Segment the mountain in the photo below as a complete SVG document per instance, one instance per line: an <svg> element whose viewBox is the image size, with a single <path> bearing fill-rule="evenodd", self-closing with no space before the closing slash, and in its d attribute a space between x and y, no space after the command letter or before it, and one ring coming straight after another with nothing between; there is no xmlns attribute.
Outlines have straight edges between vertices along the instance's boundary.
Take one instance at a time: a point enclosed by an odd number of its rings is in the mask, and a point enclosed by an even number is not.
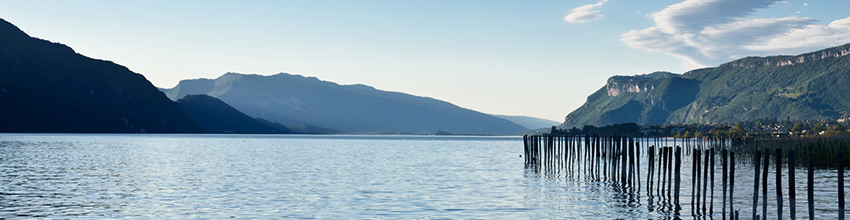
<svg viewBox="0 0 850 220"><path fill-rule="evenodd" d="M611 124L634 122L642 125L663 124L707 124L750 120L767 118L803 120L814 119L837 119L850 113L850 68L850 43L840 46L794 56L749 57L740 59L714 67L692 70L680 75L662 72L635 76L616 76L609 78L605 86L589 96L583 105L566 116L563 127L581 127L585 125L601 126Z"/></svg>
<svg viewBox="0 0 850 220"><path fill-rule="evenodd" d="M195 122L203 127L208 131L214 133L228 133L251 134L288 134L294 132L284 127L274 127L261 122L237 110L218 99L205 95L188 95L175 102L177 106L190 116Z"/></svg>
<svg viewBox="0 0 850 220"><path fill-rule="evenodd" d="M342 132L333 129L321 127L317 127L312 125L306 124L303 124L299 125L291 126L288 128L298 133L305 134L338 134Z"/></svg>
<svg viewBox="0 0 850 220"><path fill-rule="evenodd" d="M31 37L7 21L0 19L0 107L0 132L43 132L126 133L198 133L206 131L195 123L170 100L141 75L133 72L123 66L108 61L92 59L78 54L68 46Z"/></svg>
<svg viewBox="0 0 850 220"><path fill-rule="evenodd" d="M176 100L190 94L205 94L219 99L250 116L265 119L292 127L299 125L306 125L310 127L328 128L347 133L410 133L425 134L443 131L455 134L509 134L522 132L525 128L510 121L464 108L439 100L396 92L383 91L364 85L340 85L315 78L282 73L268 76L227 73L215 79L203 79L183 80L176 87L164 90L169 99Z"/></svg>
<svg viewBox="0 0 850 220"><path fill-rule="evenodd" d="M553 126L561 124L560 122L544 119L532 117L524 116L520 116L498 115L494 115L494 116L508 120L519 125L523 126L529 130L543 128L549 128Z"/></svg>

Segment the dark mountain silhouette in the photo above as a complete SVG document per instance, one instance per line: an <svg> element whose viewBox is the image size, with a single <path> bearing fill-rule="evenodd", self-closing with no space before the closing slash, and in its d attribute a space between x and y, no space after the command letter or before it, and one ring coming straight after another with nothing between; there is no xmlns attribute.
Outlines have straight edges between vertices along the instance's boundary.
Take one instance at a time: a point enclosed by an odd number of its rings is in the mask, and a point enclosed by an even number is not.
<svg viewBox="0 0 850 220"><path fill-rule="evenodd" d="M111 133L197 133L206 131L195 123L171 101L141 75L133 72L124 67L108 61L92 59L79 54L70 48L64 45L30 37L12 24L0 19L0 107L0 132L88 132Z"/></svg>
<svg viewBox="0 0 850 220"><path fill-rule="evenodd" d="M237 110L218 99L205 95L188 95L177 101L177 106L190 116L195 122L203 127L208 131L212 133L228 133L251 134L284 134L295 133L285 127L274 127L261 122Z"/></svg>
<svg viewBox="0 0 850 220"><path fill-rule="evenodd" d="M218 98L237 109L253 117L263 118L292 127L299 125L329 128L348 133L407 133L426 134L442 131L458 134L505 134L522 132L525 128L507 120L456 106L448 102L396 92L383 91L364 85L340 85L315 78L283 73L271 76L250 75L227 73L214 80L206 79L183 80L174 88L165 90L169 98L175 100L190 94L205 94Z"/></svg>
<svg viewBox="0 0 850 220"><path fill-rule="evenodd" d="M848 44L814 52L792 56L748 57L723 64L717 67L693 70L681 75L660 72L648 75L628 76L616 76L609 78L605 86L588 97L586 103L565 117L564 126L568 128L589 125L600 126L631 122L635 122L641 125L666 124L705 124L764 119L787 119L798 120L821 119L836 119L850 114L850 45Z"/></svg>

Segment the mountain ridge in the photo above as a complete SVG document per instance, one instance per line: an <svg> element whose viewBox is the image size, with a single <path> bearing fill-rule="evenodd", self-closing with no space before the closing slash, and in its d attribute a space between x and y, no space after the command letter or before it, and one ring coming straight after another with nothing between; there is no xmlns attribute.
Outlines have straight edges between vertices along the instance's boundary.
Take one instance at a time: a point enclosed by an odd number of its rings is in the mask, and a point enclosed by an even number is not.
<svg viewBox="0 0 850 220"><path fill-rule="evenodd" d="M682 74L664 78L649 78L644 75L632 76L614 76L608 79L604 87L590 95L583 105L567 115L561 127L581 127L585 125L602 126L614 124L633 122L643 125L664 124L708 124L750 120L763 118L792 119L835 119L850 113L850 100L840 94L850 94L850 76L850 43L834 47L792 56L747 57L735 60L713 67L690 70Z"/></svg>
<svg viewBox="0 0 850 220"><path fill-rule="evenodd" d="M510 121L461 107L447 102L432 98L412 95L400 92L384 91L363 84L342 85L312 77L283 73L267 76L252 74L240 74L230 72L214 79L184 80L172 89L162 89L172 100L188 95L188 90L218 98L248 115L281 123L290 127L302 124L333 129L346 133L403 133L426 134L442 131L458 134L516 134L526 129Z"/></svg>
<svg viewBox="0 0 850 220"><path fill-rule="evenodd" d="M50 133L61 132L84 133L202 133L206 131L195 123L171 101L166 97L143 76L111 61L90 58L76 52L68 45L31 37L17 27L0 18L0 66L5 67L0 70L0 102L7 108L0 108L0 132L41 132Z"/></svg>

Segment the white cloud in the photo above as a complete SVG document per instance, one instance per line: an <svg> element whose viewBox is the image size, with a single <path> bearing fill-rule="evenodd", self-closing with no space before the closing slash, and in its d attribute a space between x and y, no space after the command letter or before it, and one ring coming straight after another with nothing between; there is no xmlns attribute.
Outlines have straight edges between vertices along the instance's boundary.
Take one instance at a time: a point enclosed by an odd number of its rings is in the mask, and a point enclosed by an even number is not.
<svg viewBox="0 0 850 220"><path fill-rule="evenodd" d="M746 47L748 50L757 51L780 51L798 48L813 49L820 49L826 47L834 46L840 44L850 43L850 17L833 21L826 25L808 25L804 27L792 30L779 36L772 38L761 44L753 44Z"/></svg>
<svg viewBox="0 0 850 220"><path fill-rule="evenodd" d="M600 20L603 16L600 9L601 7L608 0L602 0L596 3L584 5L571 10L571 13L564 17L564 20L571 23L582 23L595 21Z"/></svg>
<svg viewBox="0 0 850 220"><path fill-rule="evenodd" d="M827 25L816 25L813 18L792 16L776 18L753 18L752 14L757 10L779 2L775 0L754 0L750 1L730 0L687 0L668 7L649 16L655 21L655 26L640 30L633 30L621 35L620 40L633 48L664 53L683 59L693 66L715 65L745 56L756 55L770 55L780 53L799 53L850 42L850 18L837 20Z"/></svg>

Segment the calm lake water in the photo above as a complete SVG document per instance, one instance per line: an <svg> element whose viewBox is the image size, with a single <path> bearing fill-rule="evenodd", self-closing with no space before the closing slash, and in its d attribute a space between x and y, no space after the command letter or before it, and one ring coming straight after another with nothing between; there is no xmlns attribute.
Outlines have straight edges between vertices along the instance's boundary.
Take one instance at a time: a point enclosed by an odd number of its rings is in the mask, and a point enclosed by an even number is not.
<svg viewBox="0 0 850 220"><path fill-rule="evenodd" d="M522 137L341 136L253 135L76 135L0 134L0 218L168 218L172 219L207 218L434 219L468 219L473 218L496 219L662 219L677 216L663 205L663 198L653 198L642 192L627 194L623 188L579 174L570 174L561 168L524 167ZM837 173L833 170L818 170L816 174L817 212L820 219L837 218ZM749 218L752 207L752 168L741 163L736 173L735 208L740 209L742 218ZM805 169L797 169L797 217L806 217ZM680 217L690 219L690 176L683 175ZM716 185L715 219L720 219L720 186ZM775 188L769 188L770 211L775 214ZM690 171L689 161L683 161L683 171ZM786 200L785 215L789 208Z"/></svg>

